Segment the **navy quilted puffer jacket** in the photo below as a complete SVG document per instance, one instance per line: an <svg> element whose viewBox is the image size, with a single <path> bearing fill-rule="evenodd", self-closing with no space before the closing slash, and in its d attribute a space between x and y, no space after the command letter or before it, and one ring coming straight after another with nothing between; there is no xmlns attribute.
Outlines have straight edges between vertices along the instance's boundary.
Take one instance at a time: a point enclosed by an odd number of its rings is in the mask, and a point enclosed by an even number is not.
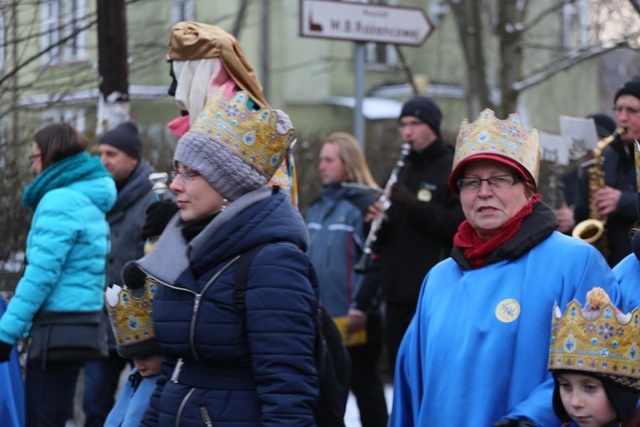
<svg viewBox="0 0 640 427"><path fill-rule="evenodd" d="M154 320L157 339L165 356L164 378L160 380L142 425L149 426L213 426L236 427L289 425L314 426L313 407L317 399L317 378L314 360L314 311L317 305L316 291L308 278L309 266L305 253L308 237L303 219L283 194L266 192L262 189L239 198L215 219L189 244L185 243L175 217L150 254L138 262L141 268L160 283L154 302ZM244 316L239 313L234 302L236 257L251 248L268 242L255 257L248 271Z"/></svg>

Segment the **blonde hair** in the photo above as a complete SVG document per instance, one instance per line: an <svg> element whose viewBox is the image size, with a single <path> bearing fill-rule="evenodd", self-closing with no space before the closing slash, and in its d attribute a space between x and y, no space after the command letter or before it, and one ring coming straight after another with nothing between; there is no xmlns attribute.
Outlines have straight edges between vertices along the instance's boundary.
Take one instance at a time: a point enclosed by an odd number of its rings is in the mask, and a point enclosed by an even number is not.
<svg viewBox="0 0 640 427"><path fill-rule="evenodd" d="M325 143L335 144L339 150L339 155L340 159L344 165L348 175L349 181L370 186L379 190L379 187L372 175L366 162L364 154L358 142L354 136L345 132L336 132L331 134L325 139Z"/></svg>

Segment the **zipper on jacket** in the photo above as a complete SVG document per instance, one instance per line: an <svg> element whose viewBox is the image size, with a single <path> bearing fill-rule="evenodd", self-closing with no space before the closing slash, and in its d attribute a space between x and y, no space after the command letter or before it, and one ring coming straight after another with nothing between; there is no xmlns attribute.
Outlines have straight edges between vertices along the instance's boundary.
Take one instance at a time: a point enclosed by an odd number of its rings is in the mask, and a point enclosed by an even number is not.
<svg viewBox="0 0 640 427"><path fill-rule="evenodd" d="M201 407L200 410L203 422L205 423L205 426L209 427L213 427L213 424L206 408L205 407Z"/></svg>
<svg viewBox="0 0 640 427"><path fill-rule="evenodd" d="M151 274L142 268L138 266L139 269L143 272L149 277L153 278L156 282L174 290L190 293L194 295L194 296L198 294L197 293L188 289L180 287L178 287L174 285L164 281Z"/></svg>
<svg viewBox="0 0 640 427"><path fill-rule="evenodd" d="M175 427L180 427L181 416L188 401L195 390L195 388L191 388L189 391L182 400L178 409L176 416Z"/></svg>
<svg viewBox="0 0 640 427"><path fill-rule="evenodd" d="M200 359L197 354L195 346L195 328L198 312L199 312L200 302L203 296L216 279L241 257L241 255L237 255L236 257L231 260L226 264L217 272L213 276L206 284L200 293L195 293L194 302L194 306L193 310L191 323L190 328L190 335L189 339L191 350L195 360L199 364L201 363Z"/></svg>

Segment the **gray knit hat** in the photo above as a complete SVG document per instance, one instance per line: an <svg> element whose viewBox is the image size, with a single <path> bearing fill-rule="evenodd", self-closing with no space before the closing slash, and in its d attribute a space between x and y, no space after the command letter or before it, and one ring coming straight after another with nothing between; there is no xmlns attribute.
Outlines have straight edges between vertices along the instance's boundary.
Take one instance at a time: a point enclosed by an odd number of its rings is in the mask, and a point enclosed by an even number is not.
<svg viewBox="0 0 640 427"><path fill-rule="evenodd" d="M237 92L230 100L223 97L224 86L208 103L203 111L187 133L179 141L174 156L174 162L179 162L201 174L209 184L225 198L232 201L249 192L265 185L274 174L289 150L295 133L289 118L284 112L267 107L257 110L250 108L253 103L245 92Z"/></svg>

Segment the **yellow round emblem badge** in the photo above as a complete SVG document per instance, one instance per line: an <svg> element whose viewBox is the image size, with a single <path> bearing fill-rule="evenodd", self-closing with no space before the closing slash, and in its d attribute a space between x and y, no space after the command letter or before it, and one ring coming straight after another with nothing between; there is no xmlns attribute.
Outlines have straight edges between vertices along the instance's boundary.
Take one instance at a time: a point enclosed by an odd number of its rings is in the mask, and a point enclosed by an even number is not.
<svg viewBox="0 0 640 427"><path fill-rule="evenodd" d="M518 302L514 299L505 299L498 304L496 308L495 312L497 319L504 323L508 323L513 321L517 319L520 313L520 306Z"/></svg>
<svg viewBox="0 0 640 427"><path fill-rule="evenodd" d="M432 192L428 189L424 188L420 190L419 191L417 195L418 200L423 202L427 202L431 201L432 197Z"/></svg>

